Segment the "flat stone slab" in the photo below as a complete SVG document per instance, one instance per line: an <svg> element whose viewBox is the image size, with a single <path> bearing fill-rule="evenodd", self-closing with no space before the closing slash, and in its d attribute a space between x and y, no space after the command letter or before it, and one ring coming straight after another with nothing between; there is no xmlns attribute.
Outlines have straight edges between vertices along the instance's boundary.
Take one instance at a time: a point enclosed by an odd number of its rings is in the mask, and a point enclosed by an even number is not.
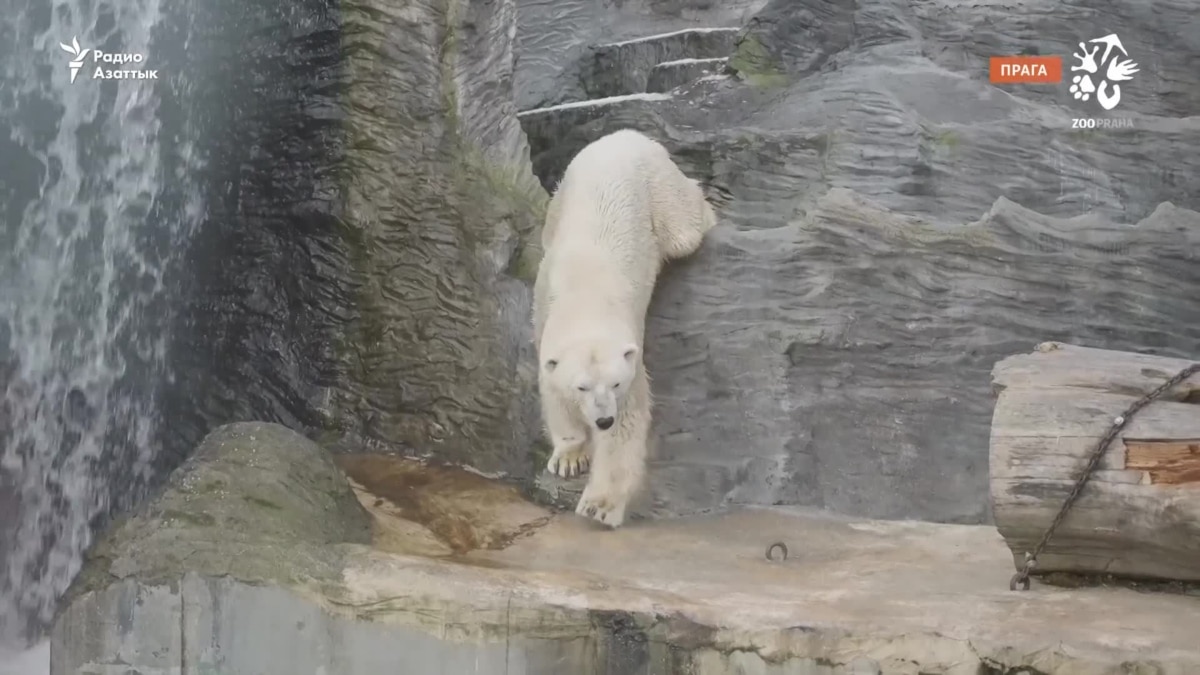
<svg viewBox="0 0 1200 675"><path fill-rule="evenodd" d="M619 531L604 531L565 513L502 551L473 551L468 565L377 552L354 560L346 575L347 587L362 607L414 588L424 588L430 606L460 605L479 613L515 605L657 617L659 636L702 636L712 649L699 659L709 673L738 673L734 665L747 659L797 668L806 659L851 669L843 672L926 673L1001 673L1024 666L1045 673L1118 673L1126 663L1153 665L1161 672L1200 673L1200 651L1195 638L1200 625L1200 598L1109 588L1066 589L1036 583L1029 592L1010 592L1011 556L993 527L854 520L797 511L750 509L721 515L638 523ZM784 540L791 552L783 563L765 559L767 544ZM809 672L802 668L751 672Z"/></svg>
<svg viewBox="0 0 1200 675"><path fill-rule="evenodd" d="M144 675L186 672L371 675L382 672L530 675L802 675L1188 674L1200 672L1200 597L1109 588L1062 588L1035 583L1031 592L1008 591L1013 559L993 527L859 520L811 512L757 508L686 519L634 521L617 531L527 502L516 488L464 470L385 457L357 455L336 458L349 486L337 491L322 477L338 473L307 440L272 425L240 424L215 431L158 502L148 505L106 537L55 626L51 675L106 673ZM289 462L294 489L286 496L267 480ZM779 563L765 559L767 545L785 541L791 554ZM309 521L290 554L283 532ZM368 537L363 540L351 505L357 498ZM347 530L346 537L316 522L327 519ZM270 539L256 548L249 540L257 531Z"/></svg>

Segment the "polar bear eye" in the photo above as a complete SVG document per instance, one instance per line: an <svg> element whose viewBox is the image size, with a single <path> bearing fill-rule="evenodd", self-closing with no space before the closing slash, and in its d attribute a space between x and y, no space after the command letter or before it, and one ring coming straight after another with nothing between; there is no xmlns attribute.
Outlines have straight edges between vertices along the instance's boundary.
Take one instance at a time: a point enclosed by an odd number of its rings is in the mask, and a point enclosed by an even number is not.
<svg viewBox="0 0 1200 675"><path fill-rule="evenodd" d="M578 386L577 389L582 392L587 392L589 388L585 386Z"/></svg>
<svg viewBox="0 0 1200 675"><path fill-rule="evenodd" d="M621 383L615 383L612 388L615 389L619 388L620 384Z"/></svg>

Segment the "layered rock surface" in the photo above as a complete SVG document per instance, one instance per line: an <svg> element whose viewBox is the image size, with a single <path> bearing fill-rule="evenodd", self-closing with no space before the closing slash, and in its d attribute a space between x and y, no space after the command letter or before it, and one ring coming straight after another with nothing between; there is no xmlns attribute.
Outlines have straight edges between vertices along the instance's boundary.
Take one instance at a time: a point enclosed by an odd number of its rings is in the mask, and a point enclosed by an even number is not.
<svg viewBox="0 0 1200 675"><path fill-rule="evenodd" d="M191 437L191 448L207 428L236 419L268 419L337 442L350 451L370 447L469 463L481 470L528 477L538 429L530 347L529 286L537 256L537 229L546 197L529 168L528 146L515 115L512 79L516 0L403 2L307 0L293 10L303 21L250 8L238 9L238 32L267 34L282 45L247 72L230 63L226 96L244 102L221 120L236 136L223 159L211 217L194 246L196 286L175 349L180 382L164 416L179 421L169 431Z"/></svg>
<svg viewBox="0 0 1200 675"><path fill-rule="evenodd" d="M667 270L650 313L646 355L655 390L658 451L652 472L654 515L689 513L738 503L816 506L860 516L972 523L989 521L987 451L992 402L988 373L995 360L1047 340L1187 357L1200 339L1200 122L1200 74L1189 64L1200 50L1195 12L1183 1L1116 7L1103 3L1012 3L807 2L773 0L740 17L693 2L612 10L586 36L596 48L561 69L563 97L540 97L526 86L520 120L529 137L535 172L550 187L585 143L620 127L634 127L664 141L686 173L731 196L716 230L698 255ZM1072 98L1067 85L995 87L988 82L988 56L1025 53L1062 54L1068 81L1078 43L1114 30L1141 69L1122 89L1122 104L1112 112ZM629 72L608 77L629 87L602 91L609 99L588 105L589 67L622 40L726 24L742 25L727 61L731 73L699 73L689 82L643 94L641 74L657 67L655 52L613 61ZM548 43L562 30L522 19L517 83L540 77ZM1076 117L1117 119L1118 128L1072 129ZM713 57L674 51L662 59ZM562 4L580 11L596 6L582 1Z"/></svg>
<svg viewBox="0 0 1200 675"><path fill-rule="evenodd" d="M1097 588L1068 590L1035 585L1028 593L1007 591L1012 560L992 527L847 519L808 512L762 509L636 525L613 533L570 514L554 514L523 500L513 488L465 471L379 456L342 458L350 483L325 452L295 432L271 424L239 423L214 431L156 500L146 504L100 540L58 619L52 641L52 675L203 673L503 673L510 675L672 674L893 675L1039 672L1103 675L1137 671L1184 675L1200 668L1193 627L1200 621L1200 598ZM778 539L791 546L787 560L772 562L762 556L767 544Z"/></svg>

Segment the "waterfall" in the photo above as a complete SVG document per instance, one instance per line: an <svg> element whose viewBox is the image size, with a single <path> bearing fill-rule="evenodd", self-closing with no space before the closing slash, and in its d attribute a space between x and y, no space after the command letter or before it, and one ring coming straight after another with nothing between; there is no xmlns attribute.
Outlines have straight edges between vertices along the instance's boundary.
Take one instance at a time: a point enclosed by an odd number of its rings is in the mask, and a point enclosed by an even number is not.
<svg viewBox="0 0 1200 675"><path fill-rule="evenodd" d="M57 600L77 573L94 531L112 513L136 502L160 472L155 460L160 451L159 398L172 379L167 359L176 271L186 244L202 217L202 202L195 176L199 166L187 111L186 29L165 19L160 0L13 0L0 23L0 210L4 217L0 243L0 644L36 637L52 618ZM157 70L158 79L94 79L96 68ZM93 62L94 51L143 54L143 62L120 65ZM67 64L73 57L61 45L75 43L89 51L74 82Z"/></svg>

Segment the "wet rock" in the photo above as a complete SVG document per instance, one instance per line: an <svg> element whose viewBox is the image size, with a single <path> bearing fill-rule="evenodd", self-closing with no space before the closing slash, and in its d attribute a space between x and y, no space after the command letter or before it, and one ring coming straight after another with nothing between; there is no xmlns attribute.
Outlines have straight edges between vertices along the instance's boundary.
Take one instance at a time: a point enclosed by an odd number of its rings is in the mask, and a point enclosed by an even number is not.
<svg viewBox="0 0 1200 675"><path fill-rule="evenodd" d="M515 486L506 485L461 468L433 465L389 456L356 454L340 456L337 460L364 507L376 516L374 544L377 548L395 553L433 555L462 555L478 549L500 550L548 522L548 513L527 501Z"/></svg>
<svg viewBox="0 0 1200 675"><path fill-rule="evenodd" d="M343 7L343 35L351 47L383 58L349 59L344 103L350 111L346 123L352 147L347 156L348 183L345 198L348 260L356 289L353 319L342 334L346 381L331 394L331 416L346 439L469 464L483 471L527 475L531 468L529 453L538 433L530 316L530 287L540 250L535 234L547 196L528 168L526 143L512 101L512 33L516 19L516 1L454 3L447 15L437 3L414 5L382 22L373 3Z"/></svg>
<svg viewBox="0 0 1200 675"><path fill-rule="evenodd" d="M688 174L731 195L711 239L694 258L667 267L651 309L645 354L656 392L656 452L646 513L667 516L744 503L818 506L860 516L988 523L987 436L993 403L988 372L994 361L1050 338L1106 348L1191 357L1200 338L1200 123L1193 117L1200 76L1189 64L1200 43L1169 25L1196 25L1196 16L1182 1L1146 8L1044 3L1016 17L1008 6L897 2L796 2L770 1L744 20L729 59L732 75L711 74L673 87L667 99L522 115L536 174L552 186L575 152L603 134L628 125L661 139ZM1064 54L1067 74L1079 42L1109 34L1113 26L1141 70L1123 89L1122 104L1111 113L1070 96L1068 85L998 87L987 83L988 57L1000 54ZM665 23L647 19L642 36L695 25L695 16ZM1113 128L1073 129L1073 117L1117 119ZM615 41L604 33L593 44Z"/></svg>
<svg viewBox="0 0 1200 675"><path fill-rule="evenodd" d="M239 138L231 154L254 148L252 177L229 177L241 194L214 200L214 216L194 246L196 289L175 349L180 380L166 412L190 436L230 419L265 419L298 429L346 451L385 450L467 463L486 471L529 476L538 432L528 297L539 251L534 234L547 196L529 169L527 143L515 115L512 79L516 0L392 4L367 1L339 4L337 11L308 7L319 20L279 29L246 9L247 20L267 35L284 30L289 48L256 67L258 76L278 68L286 86L264 88L235 71L226 96L254 101L272 119L271 133L231 118L228 127L259 129L260 137Z"/></svg>

